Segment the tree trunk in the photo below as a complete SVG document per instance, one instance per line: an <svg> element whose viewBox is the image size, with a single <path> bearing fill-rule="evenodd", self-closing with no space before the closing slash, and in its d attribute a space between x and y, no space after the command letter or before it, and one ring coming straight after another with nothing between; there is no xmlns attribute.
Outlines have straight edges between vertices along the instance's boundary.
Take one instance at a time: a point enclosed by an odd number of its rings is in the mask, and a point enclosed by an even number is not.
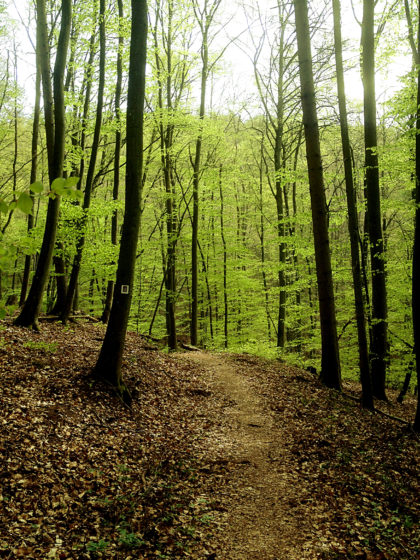
<svg viewBox="0 0 420 560"><path fill-rule="evenodd" d="M115 96L115 114L117 129L116 127L115 139L113 187L113 200L117 202L119 194L120 174L121 138L121 98L123 71L122 64L122 51L124 40L122 29L123 15L124 17L122 0L118 0L119 26L120 34L119 32L117 63L117 78ZM108 280L105 303L101 321L106 324L108 321L111 307L115 281L113 280ZM118 242L118 212L116 208L112 213L111 232L111 242L115 247Z"/></svg>
<svg viewBox="0 0 420 560"><path fill-rule="evenodd" d="M102 122L103 102L105 82L105 64L106 50L105 27L105 0L100 0L99 7L99 25L100 47L99 74L96 115L94 132L84 194L83 207L83 215L79 225L81 230L76 243L76 249L64 306L61 316L62 323L66 324L71 313L73 300L76 289L81 266L82 257L86 236L86 227L92 192L95 169L99 145Z"/></svg>
<svg viewBox="0 0 420 560"><path fill-rule="evenodd" d="M198 246L199 200L200 167L202 143L202 131L205 107L208 66L208 50L207 35L208 27L206 26L203 32L201 52L202 61L200 107L199 111L200 125L199 133L196 140L194 164L193 165L193 204L192 227L191 266L191 321L190 330L191 344L195 347L198 343Z"/></svg>
<svg viewBox="0 0 420 560"><path fill-rule="evenodd" d="M333 0L334 28L335 52L339 111L345 178L348 215L348 225L350 241L354 296L358 337L359 360L360 376L362 387L362 400L363 406L370 409L374 409L369 362L365 312L363 297L361 268L360 264L358 220L352 168L351 150L348 127L343 67L341 29L340 0Z"/></svg>
<svg viewBox="0 0 420 560"><path fill-rule="evenodd" d="M39 52L44 99L45 126L47 142L49 177L50 185L57 178L62 176L64 154L65 132L64 75L70 33L72 0L62 0L61 19L61 25L53 76L53 98L50 74L50 62L45 4L45 0L37 0L37 48ZM43 240L34 277L28 297L19 315L15 321L15 325L39 329L37 321L42 303L42 299L49 273L56 236L60 196L54 196L49 199Z"/></svg>
<svg viewBox="0 0 420 560"><path fill-rule="evenodd" d="M294 0L302 101L303 119L304 125L311 203L319 303L320 315L322 348L321 371L321 381L328 386L341 390L341 376L335 312L335 308L327 218L327 207L324 187L319 135L315 98L307 4L306 0Z"/></svg>
<svg viewBox="0 0 420 560"><path fill-rule="evenodd" d="M121 368L122 358L131 302L136 258L136 253L140 221L142 182L143 140L143 124L147 43L147 0L131 0L131 39L127 104L126 165L125 208L116 280L112 306L106 333L98 359L93 372L115 387L125 401L130 401L130 395L123 381Z"/></svg>
<svg viewBox="0 0 420 560"><path fill-rule="evenodd" d="M176 258L177 236L177 220L175 190L175 183L173 175L172 151L173 145L173 124L170 119L173 113L172 94L172 62L173 4L172 0L168 4L168 26L166 40L166 54L167 68L162 69L162 63L159 54L158 25L158 15L156 19L156 23L153 33L154 37L158 87L158 101L160 112L159 130L160 136L160 152L163 180L166 196L165 200L166 216L166 255L163 259L165 263L164 272L165 294L165 314L168 345L170 350L177 350L176 299ZM165 124L163 118L165 107L168 112L169 122ZM166 101L164 101L164 89L166 85ZM158 9L162 8L159 2Z"/></svg>
<svg viewBox="0 0 420 560"><path fill-rule="evenodd" d="M420 282L420 68L418 67L417 82L417 100L416 123L416 171L415 200L416 204L415 219L414 245L413 252L412 287L412 307L413 321L414 343L414 351L416 359L417 383L418 390L417 395L418 399L417 408L414 424L414 430L420 434L420 294L419 290ZM417 40L417 64L420 58L419 54L420 46L420 3L419 5L419 18Z"/></svg>
<svg viewBox="0 0 420 560"><path fill-rule="evenodd" d="M191 318L190 329L191 345L198 345L198 240L199 218L199 191L201 167L201 157L203 134L203 122L205 111L207 84L210 69L209 64L209 31L213 21L221 0L214 0L209 6L209 0L204 0L202 7L197 0L194 0L193 6L195 15L201 31L201 47L200 51L202 64L201 71L201 83L200 96L199 119L200 119L199 130L196 140L195 153L193 165L193 204L192 227L191 264Z"/></svg>
<svg viewBox="0 0 420 560"><path fill-rule="evenodd" d="M283 137L284 119L284 86L283 82L284 68L284 43L285 25L283 22L280 3L279 4L279 20L280 26L279 61L276 108L276 120L274 154L275 188L275 195L277 215L278 258L279 304L278 313L277 336L277 347L284 348L286 341L286 253L284 216L282 164Z"/></svg>
<svg viewBox="0 0 420 560"><path fill-rule="evenodd" d="M365 177L368 224L370 246L372 285L372 303L371 310L372 324L371 328L372 338L370 353L370 357L373 391L374 396L386 401L385 385L387 358L387 303L385 269L385 255L382 230L377 145L376 109L375 88L375 70L374 51L375 47L374 28L374 0L364 0L363 7L363 17L361 46L362 50L362 68L364 92L364 128L365 150Z"/></svg>
<svg viewBox="0 0 420 560"><path fill-rule="evenodd" d="M223 195L222 174L222 166L220 166L219 171L219 184L220 206L220 217L221 237L223 248L223 289L224 311L224 347L228 349L228 324L229 312L228 305L227 282L227 245L225 237L224 224L224 199Z"/></svg>

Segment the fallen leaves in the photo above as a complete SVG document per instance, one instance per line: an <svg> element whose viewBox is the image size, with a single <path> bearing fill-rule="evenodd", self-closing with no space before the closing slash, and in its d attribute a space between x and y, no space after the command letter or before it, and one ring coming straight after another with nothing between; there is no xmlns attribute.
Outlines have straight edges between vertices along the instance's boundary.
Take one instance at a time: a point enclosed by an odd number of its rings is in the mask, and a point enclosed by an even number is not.
<svg viewBox="0 0 420 560"><path fill-rule="evenodd" d="M50 323L38 334L8 326L1 334L4 342L0 351L0 381L2 416L0 423L1 443L0 477L1 481L0 558L66 559L75 558L128 558L131 549L135 558L181 558L193 544L199 550L199 537L185 533L186 519L192 531L203 526L199 518L207 512L207 506L201 506L199 513L188 505L194 501L194 461L192 447L201 434L203 420L196 421L189 391L205 390L194 381L178 375L175 362L167 357L142 350L140 338L129 335L124 374L137 397L131 413L100 383L89 376L100 345L100 327L89 325L75 327L72 332Z"/></svg>
<svg viewBox="0 0 420 560"><path fill-rule="evenodd" d="M105 386L89 376L102 340L103 327L84 323L67 329L53 323L44 325L41 334L5 325L0 334L0 483L0 558L46 560L186 558L228 560L221 546L224 519L231 507L228 489L237 477L247 477L256 470L251 461L210 455L205 443L224 418L224 411L235 404L235 395L223 396L210 384L203 369L152 349L149 342L129 333L124 356L124 375L134 396L131 412ZM294 486L287 504L286 518L303 511L311 520L311 531L306 536L301 558L387 560L408 560L418 556L418 443L408 429L386 418L370 415L336 393L319 386L313 376L281 364L251 357L226 355L222 358L252 384L282 435L281 441L269 441L267 461ZM258 520L258 512L252 513L252 499L259 485L245 484L251 514ZM215 442L220 449L235 445L228 441ZM251 421L249 429L260 430L261 422ZM269 499L277 498L274 487Z"/></svg>

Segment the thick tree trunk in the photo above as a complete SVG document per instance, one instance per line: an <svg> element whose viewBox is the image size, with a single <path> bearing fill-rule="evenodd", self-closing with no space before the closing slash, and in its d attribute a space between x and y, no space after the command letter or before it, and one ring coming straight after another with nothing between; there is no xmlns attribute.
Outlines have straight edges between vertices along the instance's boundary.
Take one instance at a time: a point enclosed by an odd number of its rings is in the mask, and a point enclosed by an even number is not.
<svg viewBox="0 0 420 560"><path fill-rule="evenodd" d="M129 74L127 104L127 141L125 201L125 211L122 229L119 259L112 307L104 341L93 372L115 387L125 401L130 400L130 395L124 384L121 367L124 346L131 304L137 245L140 221L142 182L143 144L143 124L147 43L147 0L131 0L132 13Z"/></svg>
<svg viewBox="0 0 420 560"><path fill-rule="evenodd" d="M364 307L359 249L359 241L358 220L352 168L351 150L348 127L343 67L341 29L340 0L333 0L334 28L335 50L339 111L346 189L348 216L348 225L350 241L353 282L358 338L359 360L360 375L362 387L362 400L363 406L370 409L374 408L370 373L365 311Z"/></svg>
<svg viewBox="0 0 420 560"><path fill-rule="evenodd" d="M377 146L374 51L375 47L374 28L374 0L364 0L363 7L363 17L361 46L362 50L362 68L364 92L364 127L365 149L365 178L367 201L368 226L370 245L372 284L372 303L371 310L372 324L371 328L372 336L370 352L370 357L373 391L374 396L380 399L386 400L385 386L387 358L387 302L385 270L385 256L381 218L381 211Z"/></svg>
<svg viewBox="0 0 420 560"><path fill-rule="evenodd" d="M62 0L61 19L61 27L58 41L56 58L53 75L54 98L52 92L50 73L50 64L45 0L37 0L37 48L39 52L44 99L45 126L47 142L49 175L50 185L55 178L62 177L65 137L65 117L64 88L63 84L71 24L71 14L72 4L71 0ZM19 315L15 321L16 325L38 329L37 321L42 303L42 299L48 276L52 258L56 235L59 209L59 196L49 199L44 235L36 270L28 297Z"/></svg>
<svg viewBox="0 0 420 560"><path fill-rule="evenodd" d="M302 103L311 203L316 265L319 301L322 348L321 373L321 381L327 386L341 389L341 376L337 332L329 240L327 221L327 207L324 187L319 135L315 98L307 4L306 0L294 0L300 74Z"/></svg>

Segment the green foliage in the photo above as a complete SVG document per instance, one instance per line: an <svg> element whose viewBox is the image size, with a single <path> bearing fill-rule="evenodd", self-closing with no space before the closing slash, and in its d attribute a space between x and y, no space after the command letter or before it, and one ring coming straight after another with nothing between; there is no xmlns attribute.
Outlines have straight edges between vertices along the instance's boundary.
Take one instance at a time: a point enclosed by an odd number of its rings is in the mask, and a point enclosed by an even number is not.
<svg viewBox="0 0 420 560"><path fill-rule="evenodd" d="M57 343L53 342L50 343L42 341L28 341L23 345L26 347L30 349L37 350L41 350L45 352L51 353L55 353L56 352L58 347Z"/></svg>
<svg viewBox="0 0 420 560"><path fill-rule="evenodd" d="M118 541L119 545L123 547L123 548L132 549L138 548L142 546L148 544L144 540L137 535L131 532L124 528L118 528L119 533L119 537Z"/></svg>
<svg viewBox="0 0 420 560"><path fill-rule="evenodd" d="M86 546L86 550L89 552L97 553L98 552L104 552L108 547L110 543L104 540L105 539L101 539L97 541L90 541Z"/></svg>
<svg viewBox="0 0 420 560"><path fill-rule="evenodd" d="M33 201L32 199L27 193L23 192L24 193L21 193L16 203L16 207L24 213L27 214L32 214Z"/></svg>
<svg viewBox="0 0 420 560"><path fill-rule="evenodd" d="M38 194L42 193L44 188L42 183L40 181L36 181L30 185L30 189L32 193L37 194Z"/></svg>
<svg viewBox="0 0 420 560"><path fill-rule="evenodd" d="M49 197L53 198L57 195L63 196L73 200L81 200L83 197L83 192L74 188L79 182L79 178L74 176L66 178L57 178L52 182Z"/></svg>

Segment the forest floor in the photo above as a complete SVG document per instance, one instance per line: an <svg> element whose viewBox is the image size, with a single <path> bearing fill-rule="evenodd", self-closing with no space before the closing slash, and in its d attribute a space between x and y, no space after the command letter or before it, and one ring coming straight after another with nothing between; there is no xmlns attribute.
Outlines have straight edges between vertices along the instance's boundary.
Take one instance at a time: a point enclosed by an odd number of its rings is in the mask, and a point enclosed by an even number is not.
<svg viewBox="0 0 420 560"><path fill-rule="evenodd" d="M41 334L0 323L0 559L123 559L270 560L329 559L402 560L419 558L419 439L407 425L383 415L366 412L352 399L322 387L311 373L284 364L251 356L197 351L167 355L145 339L129 333L124 358L124 375L134 397L130 409L109 388L90 376L104 333L104 326L80 323L69 328L43 322ZM390 402L379 404L384 413L411 421L414 416L415 399L409 397L401 406L390 391ZM346 382L345 392L357 397L359 388Z"/></svg>

